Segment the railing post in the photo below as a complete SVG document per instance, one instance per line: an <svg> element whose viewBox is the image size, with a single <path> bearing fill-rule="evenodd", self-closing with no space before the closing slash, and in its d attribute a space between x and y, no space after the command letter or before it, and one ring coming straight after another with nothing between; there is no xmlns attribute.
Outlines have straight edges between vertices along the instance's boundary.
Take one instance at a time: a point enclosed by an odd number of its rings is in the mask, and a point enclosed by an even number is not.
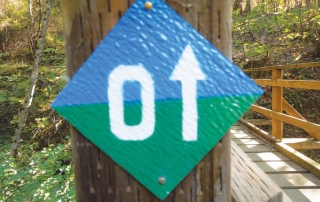
<svg viewBox="0 0 320 202"><path fill-rule="evenodd" d="M273 86L272 89L272 110L278 112L282 113L283 109L282 101L283 91L283 87L279 86ZM281 140L282 139L283 131L283 122L274 118L272 118L272 135L277 138ZM272 72L272 80L279 80L283 79L283 70L281 69L273 69Z"/></svg>

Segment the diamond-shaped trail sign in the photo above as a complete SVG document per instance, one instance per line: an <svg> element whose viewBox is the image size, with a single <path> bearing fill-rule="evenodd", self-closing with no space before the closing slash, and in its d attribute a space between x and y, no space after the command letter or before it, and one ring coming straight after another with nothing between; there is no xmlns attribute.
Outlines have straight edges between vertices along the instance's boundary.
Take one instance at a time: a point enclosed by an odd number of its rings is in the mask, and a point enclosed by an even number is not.
<svg viewBox="0 0 320 202"><path fill-rule="evenodd" d="M153 8L148 10L144 7L146 0L137 0L74 76L51 106L64 117L85 136L158 197L162 200L168 195L214 146L228 130L263 92L260 88L237 67L233 64L173 10L161 0L152 0ZM159 178L165 179L165 183L158 183Z"/></svg>

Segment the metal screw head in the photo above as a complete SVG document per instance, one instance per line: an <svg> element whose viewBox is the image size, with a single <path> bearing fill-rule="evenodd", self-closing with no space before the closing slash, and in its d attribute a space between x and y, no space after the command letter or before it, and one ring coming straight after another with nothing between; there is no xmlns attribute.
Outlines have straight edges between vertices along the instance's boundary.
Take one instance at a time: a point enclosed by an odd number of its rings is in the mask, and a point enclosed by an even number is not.
<svg viewBox="0 0 320 202"><path fill-rule="evenodd" d="M160 177L158 180L158 181L160 185L164 185L166 182L166 181L165 177Z"/></svg>
<svg viewBox="0 0 320 202"><path fill-rule="evenodd" d="M145 8L148 10L152 9L153 5L151 2L147 1L145 4Z"/></svg>

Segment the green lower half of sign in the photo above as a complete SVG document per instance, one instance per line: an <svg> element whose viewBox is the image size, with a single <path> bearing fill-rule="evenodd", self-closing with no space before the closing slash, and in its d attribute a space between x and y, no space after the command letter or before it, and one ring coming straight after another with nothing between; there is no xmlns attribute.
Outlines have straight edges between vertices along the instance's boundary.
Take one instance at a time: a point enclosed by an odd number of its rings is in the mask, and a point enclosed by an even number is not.
<svg viewBox="0 0 320 202"><path fill-rule="evenodd" d="M132 175L159 198L164 199L177 185L199 162L214 146L223 136L229 129L242 115L259 96L239 96L235 97L202 98L197 100L198 122L198 130L197 141L183 141L182 132L182 100L156 101L155 106L155 120L156 120L154 132L150 137L142 141L124 141L117 138L110 130L109 108L108 104L95 104L71 106L56 107L55 110L64 117L83 134L117 163ZM141 102L136 103L125 103L124 116L124 122L128 125L137 125L142 121ZM159 184L158 179L163 176L166 180L164 185Z"/></svg>

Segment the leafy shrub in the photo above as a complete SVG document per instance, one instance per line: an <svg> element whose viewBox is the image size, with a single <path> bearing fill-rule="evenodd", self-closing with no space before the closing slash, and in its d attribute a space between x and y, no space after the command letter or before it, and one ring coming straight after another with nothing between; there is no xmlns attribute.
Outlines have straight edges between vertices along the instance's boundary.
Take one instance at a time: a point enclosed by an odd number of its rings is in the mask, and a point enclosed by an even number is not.
<svg viewBox="0 0 320 202"><path fill-rule="evenodd" d="M272 9L266 7L267 4L259 4L244 16L238 12L234 12L233 15L234 20L233 27L234 53L234 61L239 65L245 65L246 61L259 60L268 61L269 65L275 64L292 63L300 62L304 60L310 60L309 56L320 57L320 45L319 41L320 35L320 27L319 23L320 15L320 9L315 6L305 7L286 8L281 6L276 7Z"/></svg>
<svg viewBox="0 0 320 202"><path fill-rule="evenodd" d="M0 193L2 197L0 201L73 201L75 196L74 187L74 177L71 159L71 153L70 142L66 140L63 144L59 144L56 146L51 145L47 148L43 148L40 152L34 151L38 144L24 145L23 148L24 153L16 161L9 155L10 146L7 145L0 147L2 152L0 155Z"/></svg>

